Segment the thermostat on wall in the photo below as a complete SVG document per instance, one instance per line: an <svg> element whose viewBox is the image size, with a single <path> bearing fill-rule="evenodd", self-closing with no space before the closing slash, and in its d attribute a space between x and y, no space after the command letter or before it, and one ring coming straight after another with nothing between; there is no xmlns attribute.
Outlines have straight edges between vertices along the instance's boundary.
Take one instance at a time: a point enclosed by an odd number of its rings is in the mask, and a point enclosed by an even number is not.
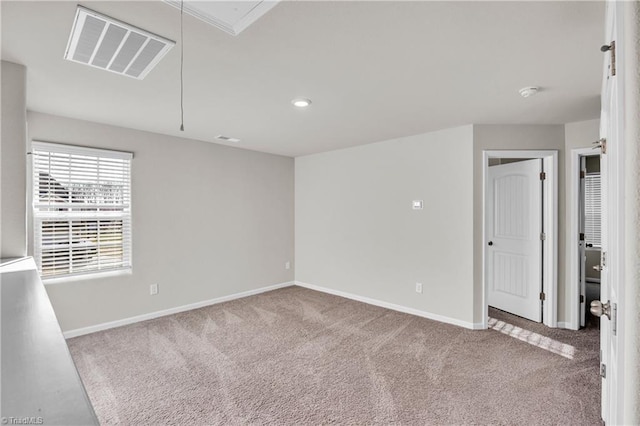
<svg viewBox="0 0 640 426"><path fill-rule="evenodd" d="M423 200L413 200L412 204L412 208L415 210L419 210L423 209Z"/></svg>

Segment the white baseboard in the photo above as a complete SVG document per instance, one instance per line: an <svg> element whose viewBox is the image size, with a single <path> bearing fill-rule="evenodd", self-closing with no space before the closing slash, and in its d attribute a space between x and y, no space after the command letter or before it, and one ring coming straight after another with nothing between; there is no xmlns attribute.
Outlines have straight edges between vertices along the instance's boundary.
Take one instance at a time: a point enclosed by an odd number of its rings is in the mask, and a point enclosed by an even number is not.
<svg viewBox="0 0 640 426"><path fill-rule="evenodd" d="M294 281L295 285L313 290L322 292L373 305L429 319L444 323L455 325L469 329L475 330L484 328L482 323L472 323L445 316L407 307L354 294L332 289L319 286L298 281Z"/></svg>
<svg viewBox="0 0 640 426"><path fill-rule="evenodd" d="M472 328L470 329L477 330L485 330L488 328L481 322L479 323L472 323Z"/></svg>
<svg viewBox="0 0 640 426"><path fill-rule="evenodd" d="M577 330L572 324L571 322L562 322L558 321L557 324L557 328L559 328L571 330Z"/></svg>
<svg viewBox="0 0 640 426"><path fill-rule="evenodd" d="M294 285L295 281L290 281L243 292L208 300L198 302L190 304L153 312L136 316L77 329L67 331L63 333L65 338L71 338L113 328L161 317L225 302L250 296Z"/></svg>

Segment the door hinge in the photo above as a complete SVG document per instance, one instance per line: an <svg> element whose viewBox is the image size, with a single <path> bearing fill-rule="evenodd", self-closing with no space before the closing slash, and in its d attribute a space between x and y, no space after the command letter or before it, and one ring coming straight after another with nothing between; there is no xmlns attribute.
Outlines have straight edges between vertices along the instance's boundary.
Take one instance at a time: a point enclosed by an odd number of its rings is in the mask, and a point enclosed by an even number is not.
<svg viewBox="0 0 640 426"><path fill-rule="evenodd" d="M610 46L611 58L611 75L614 76L616 75L616 42L612 41Z"/></svg>
<svg viewBox="0 0 640 426"><path fill-rule="evenodd" d="M584 170L580 170L580 175L579 173L580 179L584 179L586 175L586 174Z"/></svg>
<svg viewBox="0 0 640 426"><path fill-rule="evenodd" d="M601 266L604 268L606 265L607 256L607 252L602 252L601 259Z"/></svg>
<svg viewBox="0 0 640 426"><path fill-rule="evenodd" d="M546 240L546 234L543 232L541 232L540 235L540 240L542 240L542 241Z"/></svg>
<svg viewBox="0 0 640 426"><path fill-rule="evenodd" d="M546 173L544 172L540 172L540 180L545 180L546 178Z"/></svg>
<svg viewBox="0 0 640 426"><path fill-rule="evenodd" d="M546 296L544 292L540 292L540 293L539 297L541 301L545 301L546 300Z"/></svg>
<svg viewBox="0 0 640 426"><path fill-rule="evenodd" d="M585 235L584 233L580 233L579 236L579 241L584 241L585 239Z"/></svg>
<svg viewBox="0 0 640 426"><path fill-rule="evenodd" d="M614 336L617 335L617 304L612 302L611 307L611 313L612 329L612 333Z"/></svg>
<svg viewBox="0 0 640 426"><path fill-rule="evenodd" d="M606 366L605 364L601 364L600 369L600 377L604 379L606 378Z"/></svg>
<svg viewBox="0 0 640 426"><path fill-rule="evenodd" d="M600 50L603 52L605 52L609 51L611 56L611 64L610 68L611 72L611 76L615 76L616 74L616 42L612 41L610 45L603 45Z"/></svg>
<svg viewBox="0 0 640 426"><path fill-rule="evenodd" d="M592 143L594 145L592 149L596 149L600 148L602 154L606 154L607 152L607 140L606 138L602 138Z"/></svg>
<svg viewBox="0 0 640 426"><path fill-rule="evenodd" d="M580 303L584 303L585 301L585 297L584 295L580 295L579 299Z"/></svg>

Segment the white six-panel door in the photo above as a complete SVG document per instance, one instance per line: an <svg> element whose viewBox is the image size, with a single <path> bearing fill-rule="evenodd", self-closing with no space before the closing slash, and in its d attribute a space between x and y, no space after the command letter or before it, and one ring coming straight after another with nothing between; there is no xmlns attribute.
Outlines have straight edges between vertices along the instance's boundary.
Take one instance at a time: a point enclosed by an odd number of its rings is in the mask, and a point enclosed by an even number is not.
<svg viewBox="0 0 640 426"><path fill-rule="evenodd" d="M537 322L542 322L542 313L540 295L542 291L542 187L540 176L542 169L542 159L534 159L489 167L487 192L486 215L488 305Z"/></svg>

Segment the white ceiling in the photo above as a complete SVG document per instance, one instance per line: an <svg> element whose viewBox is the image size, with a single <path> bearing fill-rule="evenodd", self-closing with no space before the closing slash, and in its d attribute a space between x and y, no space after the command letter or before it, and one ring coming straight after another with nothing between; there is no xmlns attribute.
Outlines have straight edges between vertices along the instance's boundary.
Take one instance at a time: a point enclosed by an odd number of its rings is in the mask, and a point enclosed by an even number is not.
<svg viewBox="0 0 640 426"><path fill-rule="evenodd" d="M602 2L332 2L282 1L236 38L185 14L185 131L180 133L179 76L180 46L176 47L141 81L63 60L77 2L2 2L2 59L28 66L28 106L30 110L212 142L219 133L242 140L233 146L292 156L298 156L411 135L471 123L563 123L595 118L599 115L599 92L601 83L604 6ZM162 1L90 2L81 3L89 8L173 40L179 41L180 11ZM533 84L543 88L537 96L523 100L517 90ZM312 106L302 111L289 102L298 96L312 98Z"/></svg>

